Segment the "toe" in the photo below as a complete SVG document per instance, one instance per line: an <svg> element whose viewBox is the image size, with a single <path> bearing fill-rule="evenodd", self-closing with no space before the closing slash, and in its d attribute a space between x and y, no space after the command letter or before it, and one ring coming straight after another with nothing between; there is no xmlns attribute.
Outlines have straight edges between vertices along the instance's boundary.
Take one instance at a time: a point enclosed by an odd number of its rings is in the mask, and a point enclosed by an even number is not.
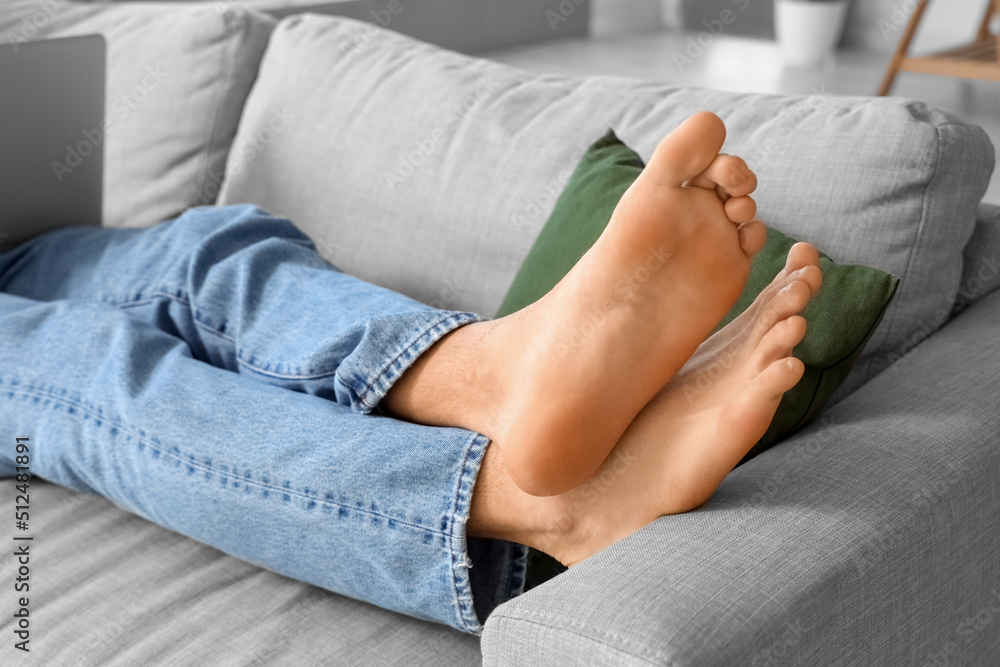
<svg viewBox="0 0 1000 667"><path fill-rule="evenodd" d="M724 207L727 216L733 223L743 223L752 221L756 213L756 205L754 200L748 196L743 196L739 197L731 197L725 202Z"/></svg>
<svg viewBox="0 0 1000 667"><path fill-rule="evenodd" d="M750 257L756 254L764 245L766 241L767 231L765 225L759 221L752 220L739 226L738 230L741 247L745 254Z"/></svg>
<svg viewBox="0 0 1000 667"><path fill-rule="evenodd" d="M800 242L793 245L787 256L785 268L789 274L797 270L810 265L818 266L819 262L819 254L815 247L806 242Z"/></svg>
<svg viewBox="0 0 1000 667"><path fill-rule="evenodd" d="M803 338L806 332L806 320L797 314L779 322L768 331L755 350L754 356L759 369L764 369L777 360L789 357L793 349Z"/></svg>
<svg viewBox="0 0 1000 667"><path fill-rule="evenodd" d="M695 114L689 118L660 142L643 173L648 178L653 178L666 185L678 186L700 174L708 168L718 155L724 142L726 134L724 123L715 114L705 111Z"/></svg>
<svg viewBox="0 0 1000 667"><path fill-rule="evenodd" d="M786 357L773 362L764 369L753 381L752 388L763 396L772 399L778 399L786 392L793 388L801 378L804 373L805 368L802 361L793 357Z"/></svg>
<svg viewBox="0 0 1000 667"><path fill-rule="evenodd" d="M758 341L779 322L802 311L808 303L812 293L808 285L801 281L794 281L776 292L772 298L763 306L758 315L755 327Z"/></svg>
<svg viewBox="0 0 1000 667"><path fill-rule="evenodd" d="M818 293L823 282L822 271L817 265L807 264L799 268L791 270L786 268L777 274L769 285L762 291L757 298L763 302L770 301L776 293L796 281L805 283L813 297Z"/></svg>
<svg viewBox="0 0 1000 667"><path fill-rule="evenodd" d="M736 156L724 154L719 154L704 171L688 181L685 185L715 190L725 197L744 197L750 194L756 189L757 181L755 174L750 170L743 159Z"/></svg>
<svg viewBox="0 0 1000 667"><path fill-rule="evenodd" d="M779 273L768 287L773 291L779 291L785 287L797 281L805 283L813 296L819 291L823 281L822 272L818 266L812 265L807 265L803 267L790 272L786 269Z"/></svg>
<svg viewBox="0 0 1000 667"><path fill-rule="evenodd" d="M813 265L809 265L795 271L791 277L797 281L804 282L809 288L812 295L817 294L822 284L822 270L817 266Z"/></svg>

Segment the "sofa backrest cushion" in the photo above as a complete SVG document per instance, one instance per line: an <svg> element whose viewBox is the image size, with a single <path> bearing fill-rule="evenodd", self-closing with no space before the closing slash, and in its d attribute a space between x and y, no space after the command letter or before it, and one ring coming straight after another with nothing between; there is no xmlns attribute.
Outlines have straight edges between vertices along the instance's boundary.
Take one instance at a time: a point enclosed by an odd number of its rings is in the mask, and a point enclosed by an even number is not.
<svg viewBox="0 0 1000 667"><path fill-rule="evenodd" d="M757 199L762 220L791 236L813 242L837 262L874 266L902 279L896 299L841 392L847 393L890 363L919 332L935 329L948 318L962 270L962 250L972 233L976 210L993 166L993 149L983 131L922 103L906 99L814 96L798 98L689 89L610 78L569 79L530 74L488 61L456 54L346 19L305 15L284 18L275 30L240 125L219 203L251 202L290 218L315 240L322 253L343 270L439 307L494 313L585 148L610 128L647 160L658 140L694 112L705 108L721 115L730 130L725 150L745 157L760 177Z"/></svg>
<svg viewBox="0 0 1000 667"><path fill-rule="evenodd" d="M964 265L954 310L957 314L986 295L1000 288L1000 204L981 203L977 212L977 219L972 237L963 251Z"/></svg>
<svg viewBox="0 0 1000 667"><path fill-rule="evenodd" d="M0 48L14 48L26 40L101 32L107 40L107 86L105 127L95 128L80 140L105 143L104 223L113 226L144 226L172 217L193 205L214 203L222 180L225 161L243 107L275 20L261 13L224 4L134 3L69 3L56 0L5 0L0 16Z"/></svg>

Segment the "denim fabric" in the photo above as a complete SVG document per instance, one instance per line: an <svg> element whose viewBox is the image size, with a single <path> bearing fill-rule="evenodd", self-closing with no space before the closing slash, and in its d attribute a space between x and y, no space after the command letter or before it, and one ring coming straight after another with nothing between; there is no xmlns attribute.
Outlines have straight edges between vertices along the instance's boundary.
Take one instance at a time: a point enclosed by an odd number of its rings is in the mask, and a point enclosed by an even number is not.
<svg viewBox="0 0 1000 667"><path fill-rule="evenodd" d="M466 430L420 426L369 413L411 363L445 333L479 318L475 314L440 311L341 273L319 258L309 240L289 223L250 206L193 209L178 219L150 229L65 229L34 239L0 257L0 416L11 432L32 438L31 473L77 490L102 494L127 510L264 567L358 599L476 633L491 608L521 591L524 549L509 543L467 540L465 532L473 486L489 439ZM12 448L2 448L0 475L13 474Z"/></svg>

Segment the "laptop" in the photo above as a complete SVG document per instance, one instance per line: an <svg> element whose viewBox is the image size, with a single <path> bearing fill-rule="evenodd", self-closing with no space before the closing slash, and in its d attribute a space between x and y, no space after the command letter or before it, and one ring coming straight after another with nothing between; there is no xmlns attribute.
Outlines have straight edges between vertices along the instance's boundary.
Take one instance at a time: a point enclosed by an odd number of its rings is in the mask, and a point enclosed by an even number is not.
<svg viewBox="0 0 1000 667"><path fill-rule="evenodd" d="M70 225L101 225L102 209L106 43L102 35L83 36L0 45L0 253L42 232Z"/></svg>

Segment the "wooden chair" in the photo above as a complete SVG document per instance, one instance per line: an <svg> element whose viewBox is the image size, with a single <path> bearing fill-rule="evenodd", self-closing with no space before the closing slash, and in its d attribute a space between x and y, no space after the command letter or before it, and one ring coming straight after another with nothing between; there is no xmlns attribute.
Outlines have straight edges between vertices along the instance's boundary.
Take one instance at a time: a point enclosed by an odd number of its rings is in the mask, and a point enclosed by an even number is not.
<svg viewBox="0 0 1000 667"><path fill-rule="evenodd" d="M919 0L883 79L878 94L883 96L888 94L900 70L949 76L1000 81L1000 61L998 57L1000 36L991 34L989 27L993 18L1000 10L1000 0L991 0L987 7L975 39L972 43L928 56L914 57L908 55L909 47L927 7L929 0Z"/></svg>

